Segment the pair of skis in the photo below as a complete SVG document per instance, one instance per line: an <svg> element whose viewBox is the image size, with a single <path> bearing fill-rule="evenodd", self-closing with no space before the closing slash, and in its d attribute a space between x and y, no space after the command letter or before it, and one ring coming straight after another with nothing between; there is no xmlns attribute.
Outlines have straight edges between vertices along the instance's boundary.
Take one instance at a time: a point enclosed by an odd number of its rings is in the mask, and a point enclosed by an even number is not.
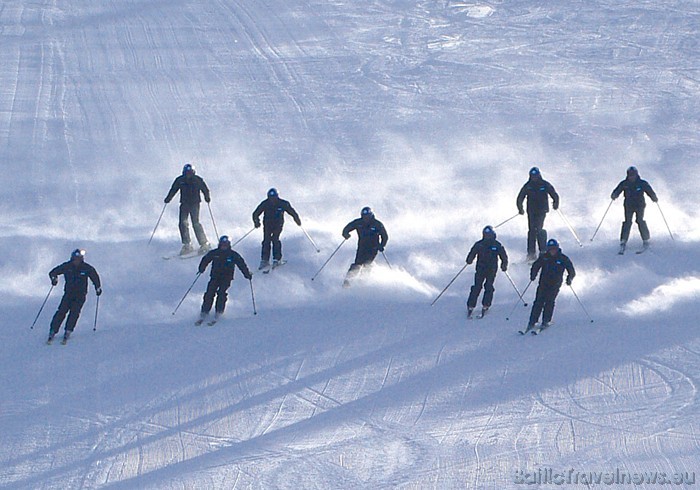
<svg viewBox="0 0 700 490"><path fill-rule="evenodd" d="M488 313L489 309L488 307L484 307L486 308L482 308L481 312L474 317L473 314L473 307L472 309L468 309L467 314L467 318L470 320L475 318L478 319L483 319L486 314Z"/></svg>
<svg viewBox="0 0 700 490"><path fill-rule="evenodd" d="M269 264L261 269L258 270L261 270L263 274L268 274L273 270L278 268L286 264L286 260L281 260L275 263L274 261L272 265Z"/></svg>
<svg viewBox="0 0 700 490"><path fill-rule="evenodd" d="M642 254L648 250L649 249L649 245L648 243L643 245L641 249L638 250L634 253L638 254ZM620 248L618 252L618 255L624 255L624 254L626 250L626 244L620 244Z"/></svg>
<svg viewBox="0 0 700 490"><path fill-rule="evenodd" d="M553 324L549 323L547 324L539 324L539 326L531 327L526 328L517 332L521 334L521 335L525 335L529 332L533 335L538 335L543 331L550 327Z"/></svg>
<svg viewBox="0 0 700 490"><path fill-rule="evenodd" d="M194 322L195 327L196 326L200 326L205 322L205 318L201 318ZM218 318L215 318L207 322L208 327L209 326L213 326L218 322Z"/></svg>

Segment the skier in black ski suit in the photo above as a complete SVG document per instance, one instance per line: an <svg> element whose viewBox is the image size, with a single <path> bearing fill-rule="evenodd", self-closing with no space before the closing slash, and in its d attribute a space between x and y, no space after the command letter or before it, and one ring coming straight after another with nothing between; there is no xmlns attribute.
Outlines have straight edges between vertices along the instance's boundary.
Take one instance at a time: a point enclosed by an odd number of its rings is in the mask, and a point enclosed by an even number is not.
<svg viewBox="0 0 700 490"><path fill-rule="evenodd" d="M613 191L611 195L611 199L616 200L622 192L624 195L624 221L622 225L620 237L620 252L623 253L630 234L632 223L632 218L636 213L636 220L641 237L643 241L643 247L647 248L649 244L650 234L647 224L644 220L644 214L646 205L644 194L646 193L654 203L658 202L658 198L649 183L639 177L638 171L633 165L627 169L627 176L625 180L621 181Z"/></svg>
<svg viewBox="0 0 700 490"><path fill-rule="evenodd" d="M516 200L517 209L520 214L525 214L523 207L523 201L527 198L528 231L527 242L527 253L528 260L533 260L536 258L535 245L536 242L540 253L544 251L547 238L547 231L543 228L546 215L549 210L549 204L548 197L552 198L553 202L552 206L555 211L559 206L559 196L552 185L543 179L539 170L536 166L529 170L529 178L528 182L524 184L519 193Z"/></svg>
<svg viewBox="0 0 700 490"><path fill-rule="evenodd" d="M183 168L182 175L177 177L174 181L167 195L163 201L168 204L179 190L180 194L179 223L179 228L181 239L183 245L180 254L183 255L193 252L193 248L191 242L189 230L188 219L191 219L196 238L200 246L199 252L204 253L210 249L205 232L199 220L200 206L201 200L200 193L204 194L204 198L207 203L211 202L209 189L203 179L195 174L195 168L190 164L186 164Z"/></svg>
<svg viewBox="0 0 700 490"><path fill-rule="evenodd" d="M344 282L344 286L348 286L350 279L356 276L360 269L372 263L378 253L384 251L388 238L386 230L383 224L375 218L374 214L369 206L361 209L361 217L352 221L346 225L342 231L342 235L345 240L349 240L351 231L356 230L358 235L358 245L354 262L349 269Z"/></svg>
<svg viewBox="0 0 700 490"><path fill-rule="evenodd" d="M550 239L546 245L546 251L533 263L530 273L530 280L534 281L540 272L540 277L534 303L532 307L527 330L532 330L542 314L542 326L546 328L550 324L553 314L556 299L563 281L563 273L567 272L566 284L570 286L576 273L573 265L570 259L562 252L556 239Z"/></svg>
<svg viewBox="0 0 700 490"><path fill-rule="evenodd" d="M494 291L494 283L497 272L499 257L501 262L501 270L505 272L508 266L508 259L506 251L500 242L496 240L496 234L494 230L491 226L486 226L483 230L482 235L482 239L476 242L471 249L466 259L466 264L471 264L475 258L477 259L474 284L471 288L467 302L468 316L471 317L479 296L483 286L484 290L484 295L482 301L482 316L489 309L492 303Z"/></svg>
<svg viewBox="0 0 700 490"><path fill-rule="evenodd" d="M261 226L260 219L260 215L263 214L263 237L261 255L261 261L259 266L259 270L269 267L270 252L272 247L273 262L272 267L276 267L281 264L282 256L282 245L280 239L284 224L284 214L287 213L291 215L297 225L301 227L301 221L299 216L289 202L279 197L278 192L275 188L270 188L267 193L267 198L259 204L252 214L254 225L257 229Z"/></svg>
<svg viewBox="0 0 700 490"><path fill-rule="evenodd" d="M65 280L64 293L58 308L51 321L48 340L51 341L59 331L63 321L68 313L68 318L65 325L64 340L68 339L75 328L87 295L87 282L88 278L92 281L97 296L102 295L101 282L99 276L94 267L84 261L85 250L77 249L71 253L71 259L53 268L49 273L50 280L53 286L58 285L58 276L63 275Z"/></svg>
<svg viewBox="0 0 700 490"><path fill-rule="evenodd" d="M218 247L208 252L201 260L198 269L199 274L203 274L210 263L212 264L210 275L210 279L203 297L200 316L200 323L208 316L213 304L216 295L215 314L216 320L223 314L227 300L227 291L234 277L235 267L238 267L246 279L251 280L253 275L249 270L243 258L235 251L231 248L231 244L228 236L225 235L220 237Z"/></svg>

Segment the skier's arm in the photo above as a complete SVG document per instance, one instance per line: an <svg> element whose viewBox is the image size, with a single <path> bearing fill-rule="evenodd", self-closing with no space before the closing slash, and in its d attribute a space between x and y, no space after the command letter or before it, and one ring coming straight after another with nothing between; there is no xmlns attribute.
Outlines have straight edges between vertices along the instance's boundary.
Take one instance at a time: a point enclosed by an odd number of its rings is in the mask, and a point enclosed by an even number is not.
<svg viewBox="0 0 700 490"><path fill-rule="evenodd" d="M624 181L621 181L616 187L613 191L610 198L614 200L617 199L622 192L624 183Z"/></svg>
<svg viewBox="0 0 700 490"><path fill-rule="evenodd" d="M264 205L266 201L262 201L257 207L254 211L252 215L253 222L255 227L258 228L260 227L260 220L259 218L263 211Z"/></svg>
<svg viewBox="0 0 700 490"><path fill-rule="evenodd" d="M234 262L237 266L244 276L248 280L252 279L252 275L244 260L241 255L236 253L236 255L234 258Z"/></svg>
<svg viewBox="0 0 700 490"><path fill-rule="evenodd" d="M346 240L350 238L350 232L351 232L357 228L357 224L355 220L347 224L342 231L342 235Z"/></svg>
<svg viewBox="0 0 700 490"><path fill-rule="evenodd" d="M543 263L543 261L542 257L539 257L533 264L531 268L530 275L530 280L533 281L537 278L537 275L542 267Z"/></svg>
<svg viewBox="0 0 700 490"><path fill-rule="evenodd" d="M53 285L55 286L56 285L58 280L58 276L64 274L66 264L64 263L59 265L55 267L49 272L49 276Z"/></svg>
<svg viewBox="0 0 700 490"><path fill-rule="evenodd" d="M98 295L101 294L101 281L99 275L94 267L91 267L88 273L88 276L92 282L95 288L96 292L99 291Z"/></svg>
<svg viewBox="0 0 700 490"><path fill-rule="evenodd" d="M471 264L473 262L477 255L477 242L473 245L468 254L466 258L466 262L467 264Z"/></svg>
<svg viewBox="0 0 700 490"><path fill-rule="evenodd" d="M526 196L527 190L527 184L525 184L521 189L518 195L516 200L516 204L519 214L524 214L523 203Z"/></svg>
<svg viewBox="0 0 700 490"><path fill-rule="evenodd" d="M301 222L300 218L298 214L294 209L289 202L286 202L285 207L285 211L289 214L291 215L295 222L298 226L301 226Z"/></svg>
<svg viewBox="0 0 700 490"><path fill-rule="evenodd" d="M566 284L571 286L571 283L576 274L573 264L570 259L569 260L567 256L567 259L565 263L565 267L567 272Z"/></svg>
<svg viewBox="0 0 700 490"><path fill-rule="evenodd" d="M209 203L211 201L209 188L207 186L205 182L202 178L199 179L200 185L200 190L203 194L204 196L205 202Z"/></svg>
<svg viewBox="0 0 700 490"><path fill-rule="evenodd" d="M213 259L213 254L214 250L213 250L209 252L202 258L198 267L198 271L201 275L202 274L206 271L206 269L209 264Z"/></svg>
<svg viewBox="0 0 700 490"><path fill-rule="evenodd" d="M500 258L501 262L501 270L505 272L506 270L507 272L508 264L508 257L505 249L501 244L498 254Z"/></svg>
<svg viewBox="0 0 700 490"><path fill-rule="evenodd" d="M648 182L645 181L644 190L644 191L650 198L653 202L658 202L658 198L656 194Z"/></svg>
<svg viewBox="0 0 700 490"><path fill-rule="evenodd" d="M380 251L383 251L388 241L388 235L384 226L382 223L379 223L379 233L380 237L379 248Z"/></svg>
<svg viewBox="0 0 700 490"><path fill-rule="evenodd" d="M173 183L167 195L164 200L165 203L169 203L178 191L180 187L180 179L176 178Z"/></svg>
<svg viewBox="0 0 700 490"><path fill-rule="evenodd" d="M552 206L554 210L557 210L559 206L559 200L560 202L559 196L555 189L554 188L551 184L548 184L548 189L547 191L549 195L552 199L553 200L553 204Z"/></svg>

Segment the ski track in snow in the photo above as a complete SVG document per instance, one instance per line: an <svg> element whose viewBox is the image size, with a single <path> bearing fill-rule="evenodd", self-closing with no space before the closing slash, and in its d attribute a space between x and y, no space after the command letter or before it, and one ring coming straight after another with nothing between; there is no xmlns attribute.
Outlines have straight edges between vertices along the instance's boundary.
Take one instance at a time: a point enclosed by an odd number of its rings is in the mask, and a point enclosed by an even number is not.
<svg viewBox="0 0 700 490"><path fill-rule="evenodd" d="M700 127L699 12L698 3L594 0L573 8L566 2L320 1L78 2L12 0L0 3L0 159L4 166L0 319L5 329L0 406L0 488L513 488L516 470L644 471L697 472L699 448L700 339L694 331L697 315ZM531 165L538 164L562 196L562 209L585 245L579 249L561 217L550 212L545 225L577 265L576 290L596 322L589 323L567 287L558 295L555 325L538 337L516 335L530 309L519 308L505 321L516 297L505 277L498 275L494 306L483 320L466 321L463 304L474 274L470 266L433 308L428 303L449 279L486 222L497 223L514 214L514 195ZM250 228L250 211L273 184L291 200L324 253L316 256L300 231L288 222L283 237L287 267L255 283L259 315L252 315L247 282L233 281L225 319L213 327L191 327L204 287L200 280L176 316L169 315L196 270L193 261L162 261L177 245L175 204L168 207L152 245L145 247L167 189L185 161L193 161L210 186L220 231L242 237ZM67 345L44 345L49 320L59 301L55 290L34 330L27 329L47 290L46 272L79 244L105 281L99 328L90 330L95 303L91 290L76 332ZM615 201L594 242L588 241L627 165L637 164L656 190L676 238L671 241L657 206L646 206L653 246L645 255L615 255L623 204ZM309 280L339 241L339 229L369 203L392 235L386 252L395 268L377 267L347 290L339 287L353 253L345 246L313 284ZM526 222L520 218L497 230L513 259L523 252ZM257 232L237 248L252 266L260 254ZM511 261L510 271L519 288L527 283L528 266ZM211 242L215 239L208 215L200 215ZM635 227L628 250L635 251L640 241Z"/></svg>

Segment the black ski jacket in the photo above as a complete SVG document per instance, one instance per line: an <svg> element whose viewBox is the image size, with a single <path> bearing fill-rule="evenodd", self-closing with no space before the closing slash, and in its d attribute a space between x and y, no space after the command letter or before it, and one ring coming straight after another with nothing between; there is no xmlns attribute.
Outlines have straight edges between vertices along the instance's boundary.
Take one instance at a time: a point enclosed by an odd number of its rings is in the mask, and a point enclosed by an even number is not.
<svg viewBox="0 0 700 490"><path fill-rule="evenodd" d="M383 224L372 216L370 219L359 218L352 221L345 226L342 232L343 237L348 239L351 231L356 230L358 234L358 249L372 249L377 250L385 248L388 239L388 235Z"/></svg>
<svg viewBox="0 0 700 490"><path fill-rule="evenodd" d="M523 213L523 202L527 196L527 210L528 214L534 214L547 213L549 209L548 195L553 201L553 208L558 210L559 202L559 196L552 185L548 182L540 178L541 179L532 179L525 183L517 196L516 203L519 212Z"/></svg>
<svg viewBox="0 0 700 490"><path fill-rule="evenodd" d="M261 214L264 214L263 219L263 223L267 226L283 225L285 212L291 215L297 225L301 225L301 221L298 215L289 202L278 197L269 197L260 203L254 211L252 215L254 224L258 226L260 221L259 220Z"/></svg>
<svg viewBox="0 0 700 490"><path fill-rule="evenodd" d="M643 208L646 204L644 196L645 192L653 202L657 202L658 200L657 196L648 182L638 177L636 180L632 181L625 179L619 183L612 193L611 198L615 199L622 193L624 193L624 204L634 208Z"/></svg>
<svg viewBox="0 0 700 490"><path fill-rule="evenodd" d="M563 280L563 272L567 271L567 279L573 280L576 274L571 260L558 249L554 257L547 252L542 253L539 257L533 264L531 268L530 278L533 282L536 278L539 271L541 271L539 284L549 287L561 287Z"/></svg>
<svg viewBox="0 0 700 490"><path fill-rule="evenodd" d="M494 238L483 238L475 243L468 254L466 261L469 265L477 258L476 268L477 272L481 270L495 272L498 266L498 260L500 257L502 269L507 269L508 263L508 257L505 249L499 241Z"/></svg>
<svg viewBox="0 0 700 490"><path fill-rule="evenodd" d="M72 260L61 264L52 269L49 273L49 277L53 280L60 275L64 276L65 283L64 288L64 293L68 295L79 296L87 296L87 280L90 279L96 289L101 287L100 277L94 267L85 262L81 262L76 266Z"/></svg>
<svg viewBox="0 0 700 490"><path fill-rule="evenodd" d="M165 203L169 203L178 191L180 191L180 204L191 205L201 202L200 192L204 194L205 201L210 203L210 192L204 180L199 175L192 175L188 176L182 175L175 179L170 190L165 199Z"/></svg>
<svg viewBox="0 0 700 490"><path fill-rule="evenodd" d="M210 275L212 278L233 280L236 265L246 278L250 279L252 276L243 258L235 251L231 249L224 249L218 248L208 252L201 260L198 269L199 273L204 273L208 265L212 264Z"/></svg>

